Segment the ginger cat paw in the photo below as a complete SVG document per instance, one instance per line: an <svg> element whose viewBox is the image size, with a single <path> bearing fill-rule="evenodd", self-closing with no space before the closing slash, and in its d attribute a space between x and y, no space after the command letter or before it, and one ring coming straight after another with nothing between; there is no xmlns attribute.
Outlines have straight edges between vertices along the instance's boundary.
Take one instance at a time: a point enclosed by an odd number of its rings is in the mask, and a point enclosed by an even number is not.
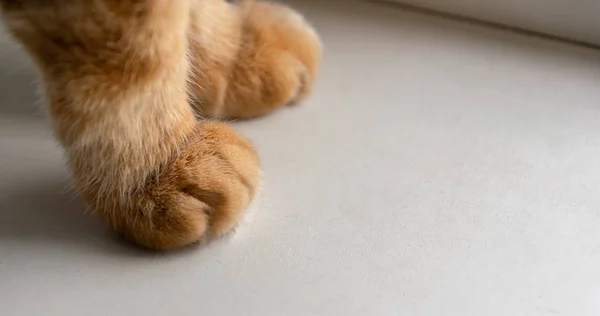
<svg viewBox="0 0 600 316"><path fill-rule="evenodd" d="M72 1L56 0L0 0L0 7L6 27L24 47L36 63L42 75L42 88L46 97L56 136L63 147L77 189L92 211L114 228L139 244L154 249L172 249L192 243L206 237L217 237L231 230L238 222L244 209L254 196L258 182L258 158L249 142L226 125L215 122L198 123L190 106L188 86L190 71L188 36L190 30L191 0L144 0L126 1L112 0Z"/></svg>
<svg viewBox="0 0 600 316"><path fill-rule="evenodd" d="M249 118L267 114L282 106L296 104L304 99L311 91L320 61L322 49L320 39L314 30L300 14L285 6L279 4L255 1L244 1L237 6L222 2L218 8L215 4L214 12L198 11L192 18L192 25L197 21L204 21L207 14L228 16L230 23L219 24L209 32L198 26L192 29L191 41L192 61L195 67L193 91L196 100L195 105L196 112L201 116L235 118Z"/></svg>
<svg viewBox="0 0 600 316"><path fill-rule="evenodd" d="M149 178L144 187L135 194L129 210L121 211L120 214L132 214L131 218L123 217L112 224L129 238L146 247L156 249L168 249L177 248L203 239L219 237L228 232L238 224L245 209L254 197L259 185L259 166L258 157L249 141L225 124L206 120L198 125L197 132L177 156L155 175ZM103 212L102 208L98 208L101 214L110 221L114 217L110 210Z"/></svg>

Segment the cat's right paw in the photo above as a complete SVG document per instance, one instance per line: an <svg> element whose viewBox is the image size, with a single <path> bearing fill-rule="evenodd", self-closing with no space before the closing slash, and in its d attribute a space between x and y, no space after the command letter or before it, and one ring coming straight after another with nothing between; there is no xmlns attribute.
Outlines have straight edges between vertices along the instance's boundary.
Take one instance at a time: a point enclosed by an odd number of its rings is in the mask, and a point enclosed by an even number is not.
<svg viewBox="0 0 600 316"><path fill-rule="evenodd" d="M184 246L206 238L218 237L230 231L239 223L244 211L255 195L260 182L258 157L249 141L225 124L208 121L199 124L196 137L185 147L180 149L180 153L155 176L151 178L141 191L135 195L131 205L130 218L124 218L115 228L131 240L148 248L165 250Z"/></svg>

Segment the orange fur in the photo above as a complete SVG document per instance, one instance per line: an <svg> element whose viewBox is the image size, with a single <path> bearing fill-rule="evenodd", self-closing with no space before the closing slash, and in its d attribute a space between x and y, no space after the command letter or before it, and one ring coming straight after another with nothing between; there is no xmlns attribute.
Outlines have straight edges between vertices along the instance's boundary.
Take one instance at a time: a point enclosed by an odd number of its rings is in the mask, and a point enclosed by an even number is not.
<svg viewBox="0 0 600 316"><path fill-rule="evenodd" d="M78 190L94 213L135 242L153 249L169 249L183 246L205 238L221 236L232 229L239 221L243 211L255 195L259 181L259 160L250 142L225 124L212 121L198 122L194 115L223 117L249 117L265 114L277 107L301 99L311 90L320 54L320 45L317 35L296 13L280 5L250 2L237 6L218 0L0 0L5 24L17 40L22 43L38 65L57 138L63 146ZM190 108L189 98L196 100Z"/></svg>
<svg viewBox="0 0 600 316"><path fill-rule="evenodd" d="M244 1L238 5L233 5L221 0L195 1L192 10L192 30L190 37L192 68L192 92L197 101L193 105L200 116L209 117L248 118L267 114L281 106L295 104L305 98L311 90L317 71L321 54L321 43L316 33L301 15L280 4L251 1Z"/></svg>

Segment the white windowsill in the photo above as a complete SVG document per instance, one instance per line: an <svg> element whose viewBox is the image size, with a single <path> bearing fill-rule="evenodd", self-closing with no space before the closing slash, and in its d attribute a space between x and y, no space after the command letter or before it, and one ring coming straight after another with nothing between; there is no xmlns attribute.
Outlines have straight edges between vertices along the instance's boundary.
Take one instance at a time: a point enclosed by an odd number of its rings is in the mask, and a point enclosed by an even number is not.
<svg viewBox="0 0 600 316"><path fill-rule="evenodd" d="M600 1L592 0L507 0L501 1L479 0L375 0L379 1L386 1L392 3L401 3L466 17L523 29L596 45L600 45Z"/></svg>
<svg viewBox="0 0 600 316"><path fill-rule="evenodd" d="M254 121L234 123L236 127L256 142L264 172L264 191L246 221L235 234L204 248L157 255L125 245L110 237L103 225L83 215L84 206L70 193L64 193L67 176L61 153L37 112L33 70L22 53L0 33L0 315L14 316L105 315L299 315L445 315L449 316L554 315L600 315L600 101L600 55L594 50L357 1L325 0L290 0L317 28L324 40L325 58L313 96L305 103Z"/></svg>

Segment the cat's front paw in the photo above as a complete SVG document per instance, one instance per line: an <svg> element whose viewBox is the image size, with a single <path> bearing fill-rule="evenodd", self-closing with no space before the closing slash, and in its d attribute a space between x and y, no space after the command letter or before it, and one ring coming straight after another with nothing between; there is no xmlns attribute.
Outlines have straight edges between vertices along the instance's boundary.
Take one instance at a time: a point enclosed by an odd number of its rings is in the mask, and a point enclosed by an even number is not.
<svg viewBox="0 0 600 316"><path fill-rule="evenodd" d="M179 154L154 177L152 177L133 201L133 216L121 222L117 229L135 242L149 248L158 249L171 249L187 245L206 238L218 237L228 232L238 224L244 211L255 195L260 182L258 157L249 141L225 124L207 121L199 124L196 137L186 146L180 149Z"/></svg>

